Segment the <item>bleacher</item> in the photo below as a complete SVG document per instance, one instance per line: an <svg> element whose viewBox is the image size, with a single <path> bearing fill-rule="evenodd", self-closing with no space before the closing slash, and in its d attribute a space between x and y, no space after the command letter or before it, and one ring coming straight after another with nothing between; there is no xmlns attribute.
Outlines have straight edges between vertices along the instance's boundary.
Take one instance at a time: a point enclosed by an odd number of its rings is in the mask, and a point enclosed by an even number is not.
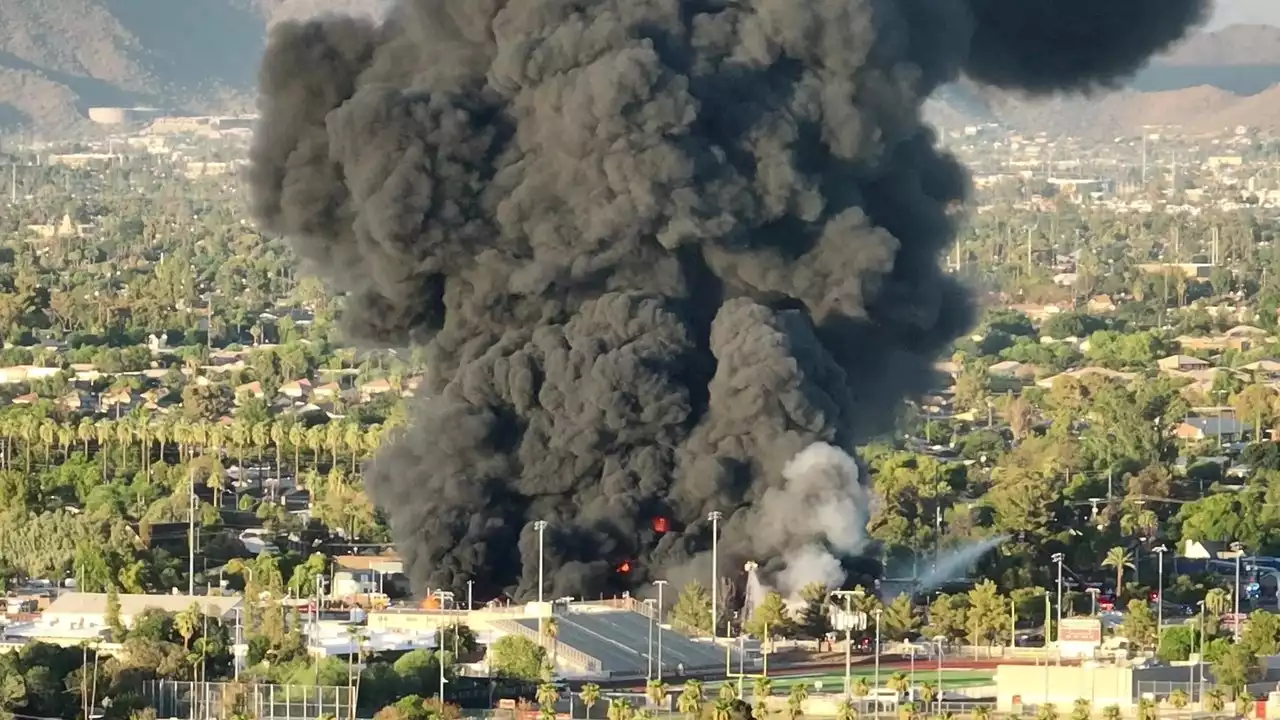
<svg viewBox="0 0 1280 720"><path fill-rule="evenodd" d="M585 656L598 661L598 666L589 669L608 676L645 676L649 668L650 619L641 613L626 611L570 612L556 615L556 642L562 654L567 648L574 657ZM653 663L657 662L658 636L662 641L662 663L666 674L675 674L678 667L687 672L725 667L725 649L706 640L696 640L669 628L661 628L653 622ZM523 618L511 621L523 628L526 635L538 633L539 622L538 618ZM736 650L731 650L733 663L737 663Z"/></svg>

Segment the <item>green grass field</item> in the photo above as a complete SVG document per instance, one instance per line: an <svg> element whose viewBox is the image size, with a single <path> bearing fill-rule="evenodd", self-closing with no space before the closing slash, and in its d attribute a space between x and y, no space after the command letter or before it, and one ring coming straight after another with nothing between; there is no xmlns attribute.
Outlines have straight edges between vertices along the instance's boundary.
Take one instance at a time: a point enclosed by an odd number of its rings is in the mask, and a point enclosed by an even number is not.
<svg viewBox="0 0 1280 720"><path fill-rule="evenodd" d="M839 692L843 686L844 673L825 673L814 675L792 675L772 677L772 689L775 694L782 690L788 690L792 685L802 682L807 684L811 692L815 691L815 683L822 682L822 692ZM983 670L943 670L942 679L944 689L988 684L993 681L995 671ZM937 675L935 670L922 666L917 668L916 682L936 684ZM864 678L870 685L874 677L874 668L856 668L851 674L853 679ZM894 674L895 670L881 669L880 680L882 686ZM755 680L749 677L743 681L745 687L750 687ZM707 687L719 687L721 681L707 683Z"/></svg>

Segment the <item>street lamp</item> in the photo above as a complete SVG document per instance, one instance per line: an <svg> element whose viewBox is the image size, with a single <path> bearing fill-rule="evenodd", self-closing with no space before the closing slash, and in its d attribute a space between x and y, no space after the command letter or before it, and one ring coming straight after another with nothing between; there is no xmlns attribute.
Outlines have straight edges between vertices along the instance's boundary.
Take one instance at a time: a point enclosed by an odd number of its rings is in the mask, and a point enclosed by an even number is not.
<svg viewBox="0 0 1280 720"><path fill-rule="evenodd" d="M543 572L544 572L543 563L544 532L547 526L547 521L539 520L532 525L538 534L538 579L537 600L540 605L543 601L543 587L544 583Z"/></svg>
<svg viewBox="0 0 1280 720"><path fill-rule="evenodd" d="M1240 563L1243 550L1243 545L1238 542L1231 542L1230 547L1235 556L1234 616L1233 622L1234 628L1233 632L1236 640L1240 638Z"/></svg>
<svg viewBox="0 0 1280 720"><path fill-rule="evenodd" d="M653 648L654 626L654 613L647 613L649 619L648 630L648 636L646 652L647 666L647 681L653 681ZM644 604L652 608L655 602L652 598L644 599Z"/></svg>
<svg viewBox="0 0 1280 720"><path fill-rule="evenodd" d="M713 642L717 635L718 631L717 614L719 578L717 565L718 559L718 523L724 517L720 511L713 511L709 513L708 518L712 525L712 580L710 589L711 595L711 621Z"/></svg>
<svg viewBox="0 0 1280 720"><path fill-rule="evenodd" d="M1203 656L1207 645L1204 633L1205 619L1205 602L1201 599L1198 603L1200 614L1200 626L1199 630L1200 644L1200 658L1198 658L1199 674L1198 688L1200 696L1200 702L1204 704L1204 660Z"/></svg>
<svg viewBox="0 0 1280 720"><path fill-rule="evenodd" d="M1062 618L1063 571L1064 553L1054 553L1051 558L1057 565L1057 601L1056 618L1057 626L1056 630L1058 640L1060 641ZM1046 643L1050 640L1046 634Z"/></svg>
<svg viewBox="0 0 1280 720"><path fill-rule="evenodd" d="M1157 604L1157 646L1159 643L1159 639L1163 630L1163 556L1169 549L1163 544L1152 549L1158 556L1158 584L1156 596Z"/></svg>
<svg viewBox="0 0 1280 720"><path fill-rule="evenodd" d="M663 601L663 588L667 584L668 580L657 580L652 583L658 587L657 616L657 670L659 679L663 678L662 651L662 627Z"/></svg>

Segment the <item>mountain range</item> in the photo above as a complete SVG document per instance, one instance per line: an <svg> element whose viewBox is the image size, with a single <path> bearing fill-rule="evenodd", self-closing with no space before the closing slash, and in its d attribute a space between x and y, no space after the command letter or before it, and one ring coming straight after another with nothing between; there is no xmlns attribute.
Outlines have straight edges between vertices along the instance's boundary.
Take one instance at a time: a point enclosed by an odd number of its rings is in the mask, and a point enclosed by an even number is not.
<svg viewBox="0 0 1280 720"><path fill-rule="evenodd" d="M151 106L198 112L233 112L250 108L256 68L270 23L331 10L378 13L390 0L0 0L0 132L22 130L50 136L85 128L88 106ZM1179 124L1191 131L1209 131L1242 124L1280 129L1280 26L1238 25L1194 35L1116 91L1084 97L1035 100L960 83L944 90L930 104L930 118L942 126L997 121L1021 129L1078 134L1111 135L1132 131L1146 124Z"/></svg>

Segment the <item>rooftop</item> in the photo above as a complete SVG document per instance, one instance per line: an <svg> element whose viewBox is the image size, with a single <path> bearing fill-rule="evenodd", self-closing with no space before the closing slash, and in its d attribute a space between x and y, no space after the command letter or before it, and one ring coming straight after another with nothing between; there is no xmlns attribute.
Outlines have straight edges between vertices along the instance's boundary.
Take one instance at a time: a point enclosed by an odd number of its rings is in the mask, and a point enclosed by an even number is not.
<svg viewBox="0 0 1280 720"><path fill-rule="evenodd" d="M231 613L242 604L241 596L201 596L149 594L120 594L121 616L135 616L150 608L170 613L183 612L195 603L209 614L221 617ZM72 592L63 594L51 603L44 615L59 614L80 615L106 613L108 595L104 593L88 593Z"/></svg>

